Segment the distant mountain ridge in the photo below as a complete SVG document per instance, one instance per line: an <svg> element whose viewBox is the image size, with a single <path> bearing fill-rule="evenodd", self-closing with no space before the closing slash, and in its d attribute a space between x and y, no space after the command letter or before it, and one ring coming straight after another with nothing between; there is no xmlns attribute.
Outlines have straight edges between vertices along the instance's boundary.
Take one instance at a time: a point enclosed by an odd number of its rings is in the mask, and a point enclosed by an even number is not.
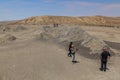
<svg viewBox="0 0 120 80"><path fill-rule="evenodd" d="M63 16L34 16L36 17L32 17L21 20L11 23L9 24L17 24L32 25L47 24L73 24L84 25L88 25L103 26L120 26L120 17L113 17L99 16L89 16L77 17Z"/></svg>
<svg viewBox="0 0 120 80"><path fill-rule="evenodd" d="M0 25L4 25L14 23L18 20L13 20L11 21L0 21Z"/></svg>

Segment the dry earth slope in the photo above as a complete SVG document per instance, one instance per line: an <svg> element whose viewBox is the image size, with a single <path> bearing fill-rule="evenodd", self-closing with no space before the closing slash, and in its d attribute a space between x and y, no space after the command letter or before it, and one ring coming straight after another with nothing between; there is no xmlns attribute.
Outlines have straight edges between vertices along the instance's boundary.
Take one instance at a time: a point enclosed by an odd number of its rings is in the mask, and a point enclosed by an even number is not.
<svg viewBox="0 0 120 80"><path fill-rule="evenodd" d="M75 64L74 65L71 61L71 58L67 57L67 51L63 49L57 45L46 42L42 42L38 40L26 40L28 41L23 41L15 42L11 44L2 46L2 48L0 45L0 52L1 50L0 57L0 80L102 80L119 80L120 78L119 73L120 75L119 62L118 64L119 58L118 60L119 56L114 59L113 58L111 63L110 61L108 65L110 70L105 73L106 72L103 72L99 71L100 63L97 59L97 61L85 58L77 55L77 57L76 59L80 61L79 63ZM113 59L114 61L114 63L113 64Z"/></svg>
<svg viewBox="0 0 120 80"><path fill-rule="evenodd" d="M110 48L110 50L114 52L111 46L105 43L103 40L91 35L87 32L77 25L78 26L62 25L65 24L80 24L84 23L88 24L89 21L91 25L96 24L107 24L103 19L103 22L99 21L99 19L102 20L100 15L95 17L95 21L93 20L94 23L90 22L90 21L92 17L87 17L87 19L83 17L81 18L77 17L65 17L47 16L43 16L41 17L34 17L15 22L16 23L10 23L15 25L0 25L0 55L0 80L102 80L120 80L120 71L119 66L120 68L119 59L120 59L119 55L115 55L108 63L108 67L110 70L105 73L106 72L103 72L99 71L100 63L99 58L99 54L102 48L106 46ZM67 48L70 41L73 41L79 50L76 59L80 61L80 63L74 64L71 62L71 58L67 57L67 52L68 54ZM116 24L117 20L119 25L119 19L109 17L110 19L114 20L112 24ZM52 26L54 23L61 24L57 27ZM52 24L52 25L45 25L47 24ZM107 17L104 18L108 18L104 20L106 20L109 18ZM38 25L40 24L45 24L43 25ZM95 58L94 60L92 59Z"/></svg>
<svg viewBox="0 0 120 80"><path fill-rule="evenodd" d="M116 17L112 17L98 16L92 16L78 17L63 16L35 16L37 17L32 17L28 18L18 21L11 23L9 24L30 24L28 25L35 24L33 25L38 24L55 24L53 23L62 24L70 24L68 25L72 24L85 25L92 25L101 26L116 27L120 27L120 18Z"/></svg>

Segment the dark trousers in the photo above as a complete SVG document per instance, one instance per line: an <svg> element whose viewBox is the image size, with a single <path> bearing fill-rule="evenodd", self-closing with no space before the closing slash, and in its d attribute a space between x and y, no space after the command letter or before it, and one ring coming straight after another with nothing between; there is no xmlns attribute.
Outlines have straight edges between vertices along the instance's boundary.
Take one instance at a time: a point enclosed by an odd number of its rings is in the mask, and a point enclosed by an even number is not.
<svg viewBox="0 0 120 80"><path fill-rule="evenodd" d="M72 53L70 49L68 55L70 57L72 57Z"/></svg>
<svg viewBox="0 0 120 80"><path fill-rule="evenodd" d="M73 57L72 61L75 61L75 53L72 53L72 57Z"/></svg>
<svg viewBox="0 0 120 80"><path fill-rule="evenodd" d="M101 60L101 70L102 70L106 71L107 65L107 60Z"/></svg>

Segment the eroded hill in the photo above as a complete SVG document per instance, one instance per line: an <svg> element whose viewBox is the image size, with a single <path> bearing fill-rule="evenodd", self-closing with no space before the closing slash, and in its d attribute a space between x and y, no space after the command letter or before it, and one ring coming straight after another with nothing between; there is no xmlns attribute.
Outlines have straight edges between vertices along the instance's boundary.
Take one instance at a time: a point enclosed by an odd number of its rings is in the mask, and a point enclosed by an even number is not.
<svg viewBox="0 0 120 80"><path fill-rule="evenodd" d="M119 27L120 25L120 18L118 17L112 17L98 16L92 16L78 17L63 16L35 16L37 17L32 17L21 20L11 23L9 24L22 24L26 25L24 24L28 25L32 25L47 24L66 24L73 25L71 24L80 25L87 25L102 26L115 27Z"/></svg>

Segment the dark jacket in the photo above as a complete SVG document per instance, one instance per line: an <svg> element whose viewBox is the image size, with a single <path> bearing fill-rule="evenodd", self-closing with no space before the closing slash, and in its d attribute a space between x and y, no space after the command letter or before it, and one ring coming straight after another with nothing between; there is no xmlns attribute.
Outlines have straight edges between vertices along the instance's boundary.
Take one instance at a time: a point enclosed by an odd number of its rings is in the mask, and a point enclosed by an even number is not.
<svg viewBox="0 0 120 80"><path fill-rule="evenodd" d="M107 61L108 57L110 57L111 56L109 52L107 51L103 51L101 54L101 60L103 61Z"/></svg>

